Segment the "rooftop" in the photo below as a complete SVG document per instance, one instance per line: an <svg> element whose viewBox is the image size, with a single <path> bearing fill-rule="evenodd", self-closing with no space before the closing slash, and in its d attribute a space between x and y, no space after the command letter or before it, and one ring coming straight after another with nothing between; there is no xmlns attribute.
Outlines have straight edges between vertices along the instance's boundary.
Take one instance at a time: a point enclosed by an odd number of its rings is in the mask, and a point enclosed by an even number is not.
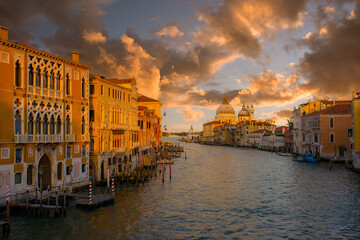
<svg viewBox="0 0 360 240"><path fill-rule="evenodd" d="M143 95L139 95L138 97L138 101L141 102L161 102L157 100Z"/></svg>
<svg viewBox="0 0 360 240"><path fill-rule="evenodd" d="M343 104L339 105L336 105L325 109L320 111L315 112L305 115L306 116L323 115L351 115L351 104Z"/></svg>

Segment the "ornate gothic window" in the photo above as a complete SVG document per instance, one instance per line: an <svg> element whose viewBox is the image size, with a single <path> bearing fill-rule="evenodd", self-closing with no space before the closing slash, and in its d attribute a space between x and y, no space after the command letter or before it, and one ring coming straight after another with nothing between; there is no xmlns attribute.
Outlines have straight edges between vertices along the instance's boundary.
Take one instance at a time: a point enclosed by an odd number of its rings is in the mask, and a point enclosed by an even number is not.
<svg viewBox="0 0 360 240"><path fill-rule="evenodd" d="M17 61L15 65L15 83L16 87L21 87L21 70L19 61Z"/></svg>
<svg viewBox="0 0 360 240"><path fill-rule="evenodd" d="M52 114L50 121L50 133L52 136L55 132L55 119L53 115Z"/></svg>
<svg viewBox="0 0 360 240"><path fill-rule="evenodd" d="M56 90L59 91L60 91L60 76L61 78L60 72L57 72L56 81Z"/></svg>
<svg viewBox="0 0 360 240"><path fill-rule="evenodd" d="M81 87L82 91L82 97L85 97L85 80L86 79L82 78L82 89Z"/></svg>
<svg viewBox="0 0 360 240"><path fill-rule="evenodd" d="M61 134L61 120L59 115L57 119L57 125L56 123L57 127L56 126L57 129L56 130L57 134Z"/></svg>
<svg viewBox="0 0 360 240"><path fill-rule="evenodd" d="M38 67L36 71L36 82L35 83L38 88L41 84L41 71L39 67Z"/></svg>
<svg viewBox="0 0 360 240"><path fill-rule="evenodd" d="M41 120L39 114L36 116L35 127L35 134L41 134Z"/></svg>
<svg viewBox="0 0 360 240"><path fill-rule="evenodd" d="M43 88L48 88L48 79L49 75L48 77L48 71L46 70L44 71L43 80Z"/></svg>
<svg viewBox="0 0 360 240"><path fill-rule="evenodd" d="M69 114L66 118L66 134L70 134L70 128L71 126Z"/></svg>
<svg viewBox="0 0 360 240"><path fill-rule="evenodd" d="M21 116L19 111L16 111L15 116L15 134L21 134Z"/></svg>
<svg viewBox="0 0 360 240"><path fill-rule="evenodd" d="M51 71L50 76L50 80L49 81L50 87L48 88L53 89L54 89L55 83L54 77L54 73L55 72Z"/></svg>
<svg viewBox="0 0 360 240"><path fill-rule="evenodd" d="M43 134L48 134L48 118L46 114L43 119Z"/></svg>
<svg viewBox="0 0 360 240"><path fill-rule="evenodd" d="M66 90L66 94L69 95L70 95L70 79L69 74L66 74L66 88L65 86Z"/></svg>
<svg viewBox="0 0 360 240"><path fill-rule="evenodd" d="M34 75L33 70L33 68L31 64L30 63L29 70L29 74L28 78L29 82L29 85L33 85L34 84L33 73Z"/></svg>
<svg viewBox="0 0 360 240"><path fill-rule="evenodd" d="M33 130L34 126L33 127L34 121L33 116L34 115L30 114L28 120L28 134L33 134L34 132L34 128Z"/></svg>

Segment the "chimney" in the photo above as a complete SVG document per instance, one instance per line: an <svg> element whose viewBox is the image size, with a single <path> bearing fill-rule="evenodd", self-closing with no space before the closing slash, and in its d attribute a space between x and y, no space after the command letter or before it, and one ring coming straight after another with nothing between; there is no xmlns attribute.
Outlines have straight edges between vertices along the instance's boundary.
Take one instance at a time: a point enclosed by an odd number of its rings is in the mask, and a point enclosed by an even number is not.
<svg viewBox="0 0 360 240"><path fill-rule="evenodd" d="M75 51L73 51L72 54L72 60L76 62L79 62L79 53Z"/></svg>
<svg viewBox="0 0 360 240"><path fill-rule="evenodd" d="M1 26L0 27L0 39L7 40L8 40L8 28Z"/></svg>

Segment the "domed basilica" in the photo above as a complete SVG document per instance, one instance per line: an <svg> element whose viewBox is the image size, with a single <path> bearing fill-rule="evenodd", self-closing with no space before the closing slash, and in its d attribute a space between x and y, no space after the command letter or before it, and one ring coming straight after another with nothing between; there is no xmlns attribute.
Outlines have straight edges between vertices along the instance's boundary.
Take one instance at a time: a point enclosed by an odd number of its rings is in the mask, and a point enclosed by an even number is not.
<svg viewBox="0 0 360 240"><path fill-rule="evenodd" d="M225 95L222 103L218 108L216 112L216 115L215 120L217 121L231 123L236 123L236 117L234 108L230 105L227 96ZM243 121L247 121L254 120L254 109L253 105L246 107L243 103L242 109L239 111L238 116L238 120L239 122Z"/></svg>

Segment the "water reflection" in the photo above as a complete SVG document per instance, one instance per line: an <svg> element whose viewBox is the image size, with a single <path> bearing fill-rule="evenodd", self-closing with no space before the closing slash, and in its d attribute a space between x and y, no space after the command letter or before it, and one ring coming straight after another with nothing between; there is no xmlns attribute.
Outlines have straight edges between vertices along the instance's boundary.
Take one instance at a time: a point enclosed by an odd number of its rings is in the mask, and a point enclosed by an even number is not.
<svg viewBox="0 0 360 240"><path fill-rule="evenodd" d="M286 157L253 149L198 145L183 143L187 152L187 161L182 156L172 168L172 179L170 180L167 172L164 184L160 177L138 187L122 185L116 192L116 204L91 211L73 208L69 208L67 217L58 219L17 217L12 219L12 231L9 239L170 239L225 239L234 238L249 239L278 238L311 239L360 237L360 195L360 177L358 173L346 171L343 165L336 165L330 172L326 163L315 164L297 163Z"/></svg>

